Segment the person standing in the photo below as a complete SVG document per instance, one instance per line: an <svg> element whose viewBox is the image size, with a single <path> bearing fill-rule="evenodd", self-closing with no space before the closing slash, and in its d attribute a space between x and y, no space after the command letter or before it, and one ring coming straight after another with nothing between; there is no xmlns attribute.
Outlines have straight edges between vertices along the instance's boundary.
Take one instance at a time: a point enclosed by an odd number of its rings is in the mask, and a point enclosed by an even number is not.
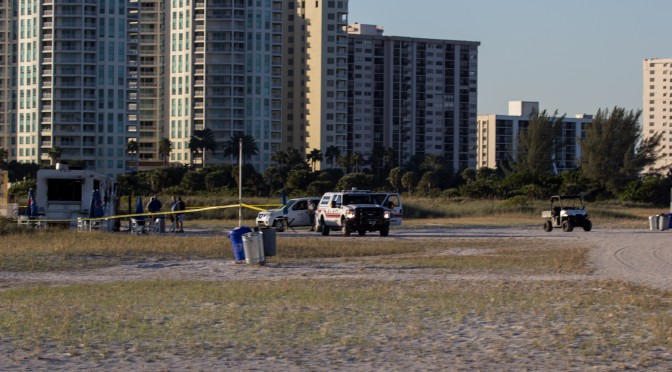
<svg viewBox="0 0 672 372"><path fill-rule="evenodd" d="M174 195L172 198L171 205L170 204L172 214L171 212L170 216L171 224L170 232L175 232L177 224L176 219L176 212L179 205L178 204L177 196Z"/></svg>
<svg viewBox="0 0 672 372"><path fill-rule="evenodd" d="M315 214L317 207L317 206L314 200L310 200L309 202L308 209L310 224L311 226L310 231L315 231Z"/></svg>
<svg viewBox="0 0 672 372"><path fill-rule="evenodd" d="M185 232L183 230L184 213L180 213L175 216L176 222L176 232L181 233ZM179 211L183 211L187 208L184 202L181 197L177 197L177 210Z"/></svg>
<svg viewBox="0 0 672 372"><path fill-rule="evenodd" d="M153 213L160 212L161 208L162 208L162 204L160 201L157 196L152 196L146 207L148 211L148 212Z"/></svg>

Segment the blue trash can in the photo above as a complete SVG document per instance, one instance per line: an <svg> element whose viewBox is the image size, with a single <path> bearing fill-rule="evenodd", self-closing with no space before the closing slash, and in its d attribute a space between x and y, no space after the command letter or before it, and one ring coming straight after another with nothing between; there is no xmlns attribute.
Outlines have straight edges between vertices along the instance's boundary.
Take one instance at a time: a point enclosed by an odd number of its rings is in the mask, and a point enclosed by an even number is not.
<svg viewBox="0 0 672 372"><path fill-rule="evenodd" d="M241 226L235 228L229 232L228 236L232 243L234 258L237 261L241 261L245 260L244 248L242 238L243 235L252 231L249 227L245 226Z"/></svg>

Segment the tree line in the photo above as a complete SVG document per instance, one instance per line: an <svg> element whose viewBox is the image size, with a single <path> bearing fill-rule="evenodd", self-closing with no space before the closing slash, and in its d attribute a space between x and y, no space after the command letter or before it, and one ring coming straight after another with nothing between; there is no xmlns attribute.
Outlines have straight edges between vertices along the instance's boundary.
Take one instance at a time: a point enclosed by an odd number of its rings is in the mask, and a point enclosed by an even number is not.
<svg viewBox="0 0 672 372"><path fill-rule="evenodd" d="M487 168L454 170L442 157L430 154L414 156L405 164L397 164L394 149L375 146L369 157L359 153L343 154L334 146L328 147L323 154L320 149L313 149L305 154L293 148L277 151L271 155L272 165L259 174L251 165L243 164L243 191L247 196L279 196L283 191L291 196L321 196L324 192L353 188L379 190L393 190L408 195L434 197L492 198L505 199L520 197L532 199L544 199L556 194L584 193L588 199L615 199L669 206L672 175L668 167L657 169L652 168L659 156L661 133L644 138L639 123L641 112L617 108L598 110L581 141L582 154L576 169L558 174L554 174L553 157L559 144L558 137L564 117L544 111L531 114L527 128L521 130L518 141L517 152L500 163L496 169ZM201 156L202 167L184 166L166 166L153 170L129 173L118 177L121 194L147 195L153 193L174 193L184 195L202 192L238 194L239 164L208 165L203 162L203 154L216 148L213 135L206 130L197 132L190 146L195 157ZM253 137L238 133L224 144L225 155L238 156L240 139L242 139L244 160L258 153ZM322 164L321 170L317 170L317 162Z"/></svg>

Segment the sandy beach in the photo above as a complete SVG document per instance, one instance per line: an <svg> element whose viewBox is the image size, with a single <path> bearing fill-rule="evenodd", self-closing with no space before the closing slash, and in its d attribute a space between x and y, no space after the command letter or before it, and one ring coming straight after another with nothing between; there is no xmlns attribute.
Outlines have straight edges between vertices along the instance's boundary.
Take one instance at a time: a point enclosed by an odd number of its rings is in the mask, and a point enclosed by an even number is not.
<svg viewBox="0 0 672 372"><path fill-rule="evenodd" d="M489 325L475 319L462 324L436 324L433 331L416 340L381 340L374 349L358 351L309 348L298 350L295 358L285 359L255 355L253 351L231 350L226 357L184 357L166 352L148 359L133 357L90 359L75 355L52 354L48 349L36 359L31 352L14 349L10 340L0 340L0 370L194 370L198 371L234 369L244 371L284 370L289 371L355 370L360 371L455 370L622 370L641 366L641 360L647 360L647 370L669 370L672 360L670 349L649 350L611 360L566 353L547 353L531 347L518 327L524 327L526 314L521 314L521 319L502 319ZM429 228L395 229L387 239L417 240L424 239L537 239L559 241L570 245L579 243L590 246L590 262L594 272L584 275L572 274L522 275L514 276L489 273L475 274L451 274L438 269L393 270L368 264L364 261L351 262L329 261L299 265L277 264L271 260L263 267L236 264L230 260L165 261L123 265L93 270L65 272L0 272L0 290L19 286L42 285L66 285L72 283L97 283L131 280L201 280L223 282L259 280L316 279L365 279L390 282L427 280L450 283L470 281L555 281L559 282L609 280L618 280L665 291L672 290L672 233L655 231L623 229L565 232L558 230L545 234L540 227L496 228L485 227L463 228ZM279 234L278 240L300 238L310 233L302 231ZM466 248L443 253L448 255L471 254ZM331 236L326 239L362 239ZM368 235L365 239L386 239Z"/></svg>

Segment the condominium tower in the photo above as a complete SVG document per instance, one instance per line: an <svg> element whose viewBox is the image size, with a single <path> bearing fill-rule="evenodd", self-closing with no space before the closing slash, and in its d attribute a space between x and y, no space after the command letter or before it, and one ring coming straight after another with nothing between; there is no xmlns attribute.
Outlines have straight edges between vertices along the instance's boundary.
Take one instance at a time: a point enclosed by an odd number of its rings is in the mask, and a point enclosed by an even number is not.
<svg viewBox="0 0 672 372"><path fill-rule="evenodd" d="M374 148L392 148L396 154L395 164L403 165L417 155L437 155L444 158L456 170L476 166L476 136L478 57L479 42L432 39L391 36L383 36L383 28L370 25L352 24L349 28L349 79L348 102L347 151L370 155Z"/></svg>
<svg viewBox="0 0 672 372"><path fill-rule="evenodd" d="M161 139L169 137L165 127L165 109L164 94L166 85L165 76L165 54L166 50L165 17L167 2L163 0L140 0L139 47L139 65L140 82L138 102L138 119L137 136L130 136L129 140L137 141L138 150L136 155L140 171L167 164L169 160L166 155L159 152ZM131 158L129 168L134 170L133 163Z"/></svg>
<svg viewBox="0 0 672 372"><path fill-rule="evenodd" d="M12 72L12 56L15 54L13 41L14 37L13 24L13 2L9 0L0 0L0 148L7 150L7 156L10 160L16 157L16 150L14 146L16 142L15 134L16 132L16 126L14 116L14 102L16 95L13 88L14 84L14 75Z"/></svg>
<svg viewBox="0 0 672 372"><path fill-rule="evenodd" d="M234 162L238 154L224 156L227 143L236 133L253 137L258 147L258 154L248 161L259 171L270 165L270 154L278 150L281 144L282 10L283 0L226 0L216 1L194 0L171 0L169 33L168 92L168 116L170 139L174 146L170 160L180 163L201 162L200 157L194 159L188 147L190 137L200 130L208 129L213 132L217 147L214 152L206 152L202 155L206 164L225 164Z"/></svg>
<svg viewBox="0 0 672 372"><path fill-rule="evenodd" d="M446 158L456 170L476 166L476 131L478 42L383 36L380 26L348 25L348 1L216 0L28 0L18 3L6 3L0 11L0 73L0 147L10 149L10 160L48 164L50 148L59 147L62 160L82 160L87 168L114 175L138 169L144 170L170 163L216 165L233 163L238 156L230 152L232 138L240 133L253 137L259 153L245 160L260 172L271 165L271 154L291 146L306 154L317 148L325 155L331 150L344 155L359 152L367 158L375 148L393 149L398 164L403 164L416 155L433 154ZM206 130L212 133L217 147L201 154L189 148L191 137ZM169 139L172 148L166 158L159 149ZM129 155L130 142L137 142L137 151Z"/></svg>
<svg viewBox="0 0 672 372"><path fill-rule="evenodd" d="M657 168L668 167L672 165L672 59L645 59L643 62L643 96L642 129L644 138L649 137L658 133L662 133L661 144L659 151L660 159L654 164L652 168Z"/></svg>
<svg viewBox="0 0 672 372"><path fill-rule="evenodd" d="M138 55L138 2L90 1L29 0L21 3L15 13L16 37L16 160L23 162L45 163L50 161L48 154L50 148L57 147L61 149L61 158L65 160L80 160L88 167L110 175L126 172L126 145L129 134L137 131Z"/></svg>
<svg viewBox="0 0 672 372"><path fill-rule="evenodd" d="M285 50L284 63L285 67L284 82L286 91L284 108L283 127L286 131L283 141L283 147L292 147L298 149L303 153L307 153L314 149L320 149L324 155L330 147L337 148L339 153L345 155L347 150L347 94L348 90L347 59L348 42L347 29L348 1L290 1L286 2Z"/></svg>

